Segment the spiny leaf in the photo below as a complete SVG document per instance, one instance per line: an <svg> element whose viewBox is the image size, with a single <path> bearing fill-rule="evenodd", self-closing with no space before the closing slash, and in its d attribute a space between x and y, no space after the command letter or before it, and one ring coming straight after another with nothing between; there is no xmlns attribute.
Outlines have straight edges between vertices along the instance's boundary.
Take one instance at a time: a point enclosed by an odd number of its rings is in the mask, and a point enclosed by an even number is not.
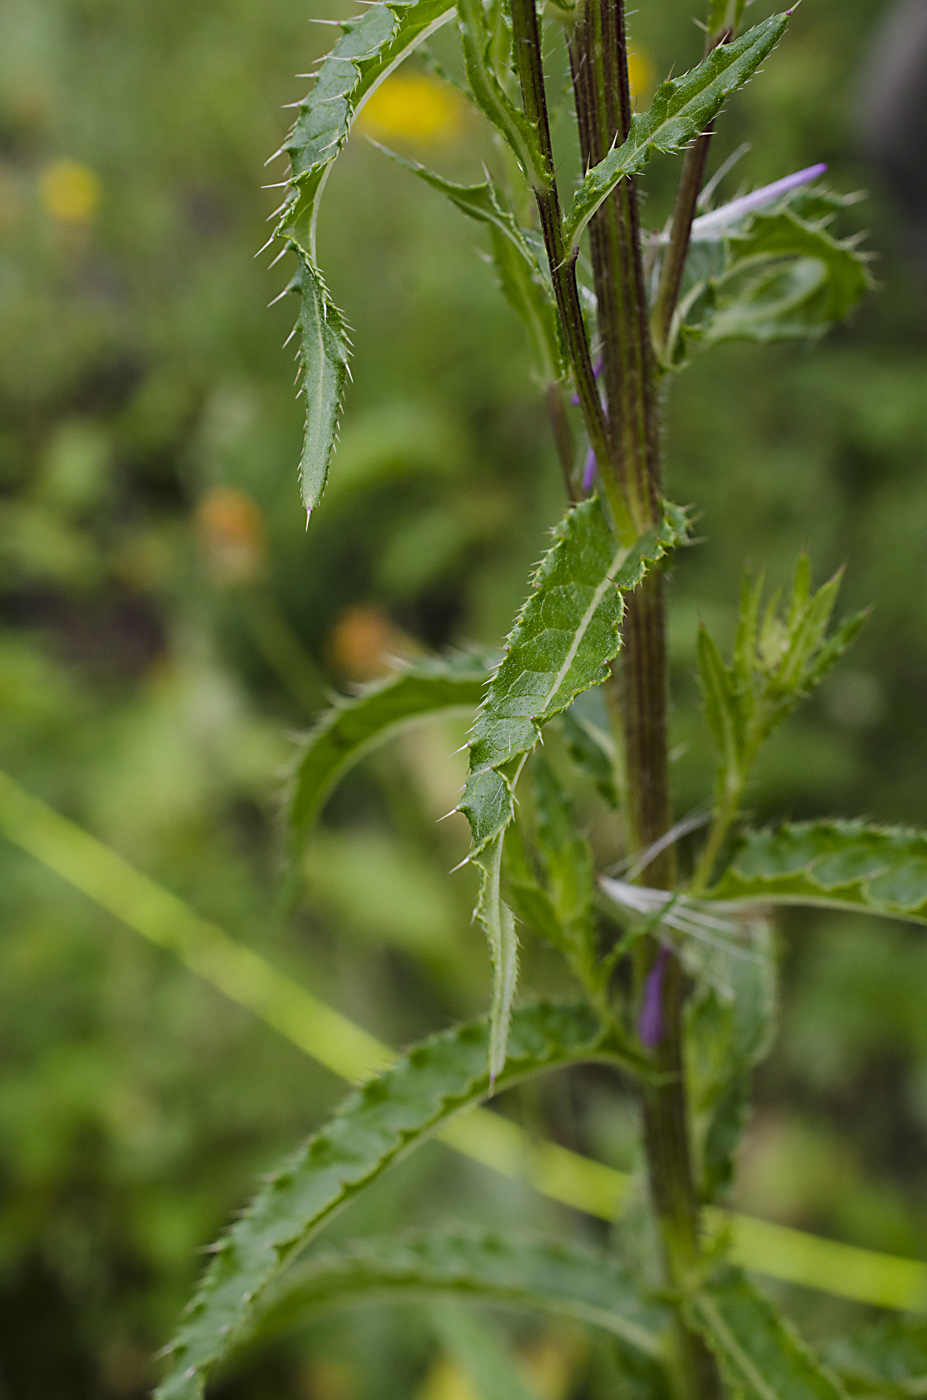
<svg viewBox="0 0 927 1400"><path fill-rule="evenodd" d="M301 496L308 520L323 494L337 432L343 394L349 374L350 346L343 317L331 299L321 275L309 259L300 255L300 269L290 285L300 293L300 310L297 323L299 338L300 392L305 400L305 427L299 466Z"/></svg>
<svg viewBox="0 0 927 1400"><path fill-rule="evenodd" d="M504 295L525 325L533 346L538 369L545 382L554 382L562 378L566 370L562 340L556 315L550 283L532 246L533 235L519 226L500 188L491 180L476 185L464 186L447 180L418 163L381 147L389 155L448 198L469 217L490 227L493 259Z"/></svg>
<svg viewBox="0 0 927 1400"><path fill-rule="evenodd" d="M452 17L455 8L444 0L379 0L356 19L344 23L342 36L322 64L311 93L300 105L299 115L283 147L291 162L290 181L275 234L299 254L300 269L290 286L301 294L299 359L306 410L306 423L300 465L300 484L307 516L320 501L328 472L348 370L349 346L343 317L330 298L316 264L315 229L319 198L330 167L343 147L358 111L383 79L434 30Z"/></svg>
<svg viewBox="0 0 927 1400"><path fill-rule="evenodd" d="M659 1335L667 1321L664 1308L642 1295L639 1284L627 1266L614 1254L526 1235L508 1235L460 1226L432 1232L410 1232L397 1237L367 1239L347 1248L318 1255L288 1271L272 1294L258 1324L261 1334L281 1328L299 1319L308 1308L344 1305L378 1296L452 1294L555 1313L622 1337L647 1355L659 1356Z"/></svg>
<svg viewBox="0 0 927 1400"><path fill-rule="evenodd" d="M662 83L648 112L633 115L627 141L615 148L584 176L564 224L564 238L568 247L575 248L582 230L620 180L640 171L653 152L677 153L695 139L718 113L728 95L747 82L778 41L787 26L788 14L780 14L763 21L729 44L718 45L701 63L681 77Z"/></svg>
<svg viewBox="0 0 927 1400"><path fill-rule="evenodd" d="M708 1282L688 1305L692 1320L718 1359L723 1374L734 1392L754 1400L843 1400L843 1393L834 1378L820 1366L796 1333L739 1271L725 1269Z"/></svg>
<svg viewBox="0 0 927 1400"><path fill-rule="evenodd" d="M749 900L845 908L920 923L927 923L927 833L907 829L872 826L860 821L823 821L785 824L774 830L748 832L736 842L728 867L705 897L712 900Z"/></svg>
<svg viewBox="0 0 927 1400"><path fill-rule="evenodd" d="M266 1289L328 1218L384 1172L388 1166L426 1140L462 1108L477 1103L491 1091L487 1067L489 1029L485 1021L460 1026L420 1043L388 1070L351 1096L329 1124L280 1167L220 1243L170 1350L171 1370L156 1392L157 1400L199 1400L210 1368L228 1352L261 1301ZM588 1006L541 1004L517 1012L512 1021L508 1061L498 1087L565 1064L616 1057L611 1043Z"/></svg>
<svg viewBox="0 0 927 1400"><path fill-rule="evenodd" d="M480 702L490 672L485 658L465 654L408 664L394 678L365 687L356 697L342 701L323 715L304 741L295 773L290 810L290 823L296 843L304 838L334 786L362 757L403 728L438 713L473 711Z"/></svg>
<svg viewBox="0 0 927 1400"><path fill-rule="evenodd" d="M686 536L685 514L669 506L665 519L629 548L618 546L595 496L572 509L556 529L554 543L533 578L533 589L506 643L506 655L491 679L470 737L470 773L460 807L470 822L474 845L470 858L482 872L476 913L487 934L494 967L493 1020L491 1074L498 1073L504 1060L506 1027L514 996L517 952L513 915L501 896L502 839L514 813L514 788L526 758L537 742L543 724L568 707L578 693L602 682L620 646L618 628L623 612L622 592L635 587L649 567Z"/></svg>

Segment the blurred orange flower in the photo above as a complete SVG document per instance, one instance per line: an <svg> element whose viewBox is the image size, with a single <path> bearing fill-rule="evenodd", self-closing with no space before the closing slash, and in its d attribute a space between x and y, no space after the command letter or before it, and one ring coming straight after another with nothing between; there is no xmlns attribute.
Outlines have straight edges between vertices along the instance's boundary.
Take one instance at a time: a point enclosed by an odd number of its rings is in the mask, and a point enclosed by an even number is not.
<svg viewBox="0 0 927 1400"><path fill-rule="evenodd" d="M229 585L255 582L264 575L266 567L266 529L263 515L257 503L246 492L230 487L215 487L208 491L199 502L195 514L195 526L211 578L218 584Z"/></svg>

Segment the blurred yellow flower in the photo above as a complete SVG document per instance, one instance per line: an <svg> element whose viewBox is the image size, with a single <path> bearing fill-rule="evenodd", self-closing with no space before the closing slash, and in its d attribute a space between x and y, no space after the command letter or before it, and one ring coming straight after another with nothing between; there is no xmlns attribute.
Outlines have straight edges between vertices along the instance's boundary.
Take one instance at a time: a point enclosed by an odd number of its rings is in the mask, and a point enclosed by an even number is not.
<svg viewBox="0 0 927 1400"><path fill-rule="evenodd" d="M425 74L392 75L373 94L359 114L357 128L376 138L385 140L400 138L427 145L440 143L454 138L460 130L463 102L453 88Z"/></svg>
<svg viewBox="0 0 927 1400"><path fill-rule="evenodd" d="M648 94L653 82L653 66L646 55L639 51L631 51L628 56L628 70L629 82L632 98L643 98Z"/></svg>
<svg viewBox="0 0 927 1400"><path fill-rule="evenodd" d="M263 515L258 505L247 493L231 487L215 487L208 491L198 503L195 515L196 530L213 582L227 585L255 582L264 575L266 563L266 529Z"/></svg>
<svg viewBox="0 0 927 1400"><path fill-rule="evenodd" d="M92 169L77 161L62 159L49 164L41 173L38 184L40 200L48 213L59 222L71 224L89 223L97 213L102 191L100 180Z"/></svg>

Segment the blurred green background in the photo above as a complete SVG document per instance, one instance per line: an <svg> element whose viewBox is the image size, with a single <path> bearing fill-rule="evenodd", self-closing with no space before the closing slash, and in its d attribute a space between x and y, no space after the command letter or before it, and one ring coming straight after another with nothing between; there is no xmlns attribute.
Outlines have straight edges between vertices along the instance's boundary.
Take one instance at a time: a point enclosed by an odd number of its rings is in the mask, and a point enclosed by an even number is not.
<svg viewBox="0 0 927 1400"><path fill-rule="evenodd" d="M258 256L277 197L262 163L280 144L306 72L331 38L296 0L149 0L3 0L0 49L0 766L385 1041L398 1045L486 1005L488 977L482 939L470 924L471 872L447 875L468 847L460 817L437 825L463 780L462 725L424 728L367 763L332 800L307 863L304 895L294 912L280 909L281 794L295 739L330 692L382 672L385 654L501 640L563 499L548 430L519 326L497 293L476 229L357 136L331 178L320 236L323 266L355 333L354 377L327 501L306 533L295 482L301 422L293 387L290 298L266 308L289 274ZM884 0L806 0L766 74L732 104L714 158L750 142L725 191L825 159L836 188L877 194L848 213L869 229L881 288L850 325L816 348L729 346L688 370L666 411L669 495L699 508L701 543L680 561L672 594L678 813L705 803L712 764L693 680L696 619L727 638L745 560L781 584L806 544L818 579L845 563L844 608L876 605L852 656L770 748L751 796L757 818L859 812L880 820L927 825L927 596L927 304L897 212L859 156L861 70ZM144 1395L209 1242L277 1156L309 1131L342 1094L335 1078L0 839L0 1397L120 1400ZM872 1248L917 1256L927 1250L927 942L921 932L859 919L793 915L783 921L785 992L778 1047L759 1077L757 1108L734 1198L742 1209ZM466 1399L436 1319L408 1307L326 1320L242 1363L215 1391L227 1400ZM456 1216L592 1230L436 1145L420 1153L335 1227L342 1235ZM596 1071L509 1096L502 1107L528 1126L629 1170L636 1165L633 1106ZM368 116L368 131L456 176L477 176L486 133L420 67ZM623 1395L612 1346L519 1322L512 1333L537 1396ZM701 42L688 0L655 0L632 17L638 87L697 58ZM811 1334L858 1314L811 1293L793 1297ZM672 169L653 168L644 209L653 228L666 216ZM527 947L524 986L562 991L560 970ZM593 830L602 860L614 859L608 831ZM349 13L314 0L317 18Z"/></svg>

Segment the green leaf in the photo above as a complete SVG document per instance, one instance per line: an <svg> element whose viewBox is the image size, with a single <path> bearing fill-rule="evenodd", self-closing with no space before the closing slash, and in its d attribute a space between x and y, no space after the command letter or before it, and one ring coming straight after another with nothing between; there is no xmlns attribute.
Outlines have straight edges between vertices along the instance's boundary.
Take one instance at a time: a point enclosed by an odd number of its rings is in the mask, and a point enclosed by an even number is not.
<svg viewBox="0 0 927 1400"><path fill-rule="evenodd" d="M593 855L588 842L577 829L572 808L549 764L539 755L533 759L532 770L537 840L551 902L573 960L590 972L594 964L595 926L593 918L594 874Z"/></svg>
<svg viewBox="0 0 927 1400"><path fill-rule="evenodd" d="M747 82L781 37L788 22L788 14L780 14L763 21L729 44L718 45L700 64L679 78L662 83L648 112L632 116L628 138L585 175L564 223L564 238L568 248L575 248L584 227L621 179L639 172L654 152L677 153L695 139L718 113L728 95Z"/></svg>
<svg viewBox="0 0 927 1400"><path fill-rule="evenodd" d="M291 173L276 235L298 252L300 268L290 287L301 294L301 309L297 325L306 422L300 466L301 497L309 515L322 497L337 430L342 396L348 375L349 345L343 317L330 298L316 263L315 232L319 198L331 166L346 142L355 117L375 89L404 58L455 13L446 0L379 0L356 19L343 24L343 33L322 64L310 95L300 104L299 115L282 149L291 159Z"/></svg>
<svg viewBox="0 0 927 1400"><path fill-rule="evenodd" d="M701 623L697 635L697 652L699 679L706 719L722 759L723 768L726 773L738 772L742 765L745 744L744 723L744 707L740 698L745 690L736 685L733 673L725 666L718 647Z"/></svg>
<svg viewBox="0 0 927 1400"><path fill-rule="evenodd" d="M489 1028L484 1021L456 1027L421 1043L347 1100L328 1125L281 1165L220 1243L170 1350L171 1370L156 1392L157 1400L198 1400L209 1371L228 1352L262 1300L267 1288L331 1215L380 1176L395 1161L425 1141L463 1108L477 1103L491 1091L487 1067ZM512 1020L508 1061L496 1084L498 1088L566 1064L617 1058L615 1049L588 1006L541 1004L517 1012Z"/></svg>
<svg viewBox="0 0 927 1400"><path fill-rule="evenodd" d="M807 222L790 209L754 213L743 230L728 235L724 272L710 281L705 290L702 314L687 315L687 330L707 344L736 339L767 341L815 335L844 320L872 283L866 254L859 250L856 239L836 239L825 227Z"/></svg>
<svg viewBox="0 0 927 1400"><path fill-rule="evenodd" d="M469 217L490 227L492 255L503 293L527 329L534 350L537 367L542 379L548 383L560 380L566 372L564 352L549 279L532 245L533 235L519 226L500 188L491 180L476 185L464 186L447 180L418 163L398 155L381 146L383 151L448 198Z"/></svg>
<svg viewBox="0 0 927 1400"><path fill-rule="evenodd" d="M297 323L299 338L300 392L305 402L305 424L299 471L301 497L308 519L323 495L337 432L344 389L349 375L350 344L342 315L331 299L321 275L310 260L300 255L301 267L289 287L300 292L300 310Z"/></svg>
<svg viewBox="0 0 927 1400"><path fill-rule="evenodd" d="M912 830L872 826L859 821L822 821L785 824L774 830L748 832L736 841L728 866L705 898L711 900L801 904L842 908L927 924L927 834Z"/></svg>
<svg viewBox="0 0 927 1400"><path fill-rule="evenodd" d="M355 697L341 701L323 715L304 741L295 771L290 808L290 822L296 844L305 838L333 787L362 757L407 726L437 714L472 712L480 703L490 672L484 659L473 654L464 654L409 664L393 678L364 687Z"/></svg>
<svg viewBox="0 0 927 1400"><path fill-rule="evenodd" d="M309 1309L408 1296L456 1295L556 1314L619 1336L646 1355L660 1356L660 1334L667 1322L664 1307L642 1296L638 1281L616 1254L527 1235L509 1235L459 1226L432 1232L410 1232L397 1238L367 1239L342 1250L320 1254L291 1268L271 1293L258 1325L261 1335L293 1324Z"/></svg>
<svg viewBox="0 0 927 1400"><path fill-rule="evenodd" d="M534 185L546 186L548 178L537 132L521 110L513 103L497 78L492 59L492 35L487 25L482 0L458 0L459 29L463 50L467 80L475 103L507 143L528 181Z"/></svg>
<svg viewBox="0 0 927 1400"><path fill-rule="evenodd" d="M723 1270L689 1302L689 1310L693 1321L718 1359L722 1373L735 1393L753 1400L842 1400L843 1393L833 1377L821 1367L791 1327L738 1270Z"/></svg>
<svg viewBox="0 0 927 1400"><path fill-rule="evenodd" d="M676 507L668 507L666 518L629 548L618 545L610 530L597 497L589 498L570 511L555 531L554 542L532 581L532 590L506 642L506 654L492 678L470 736L470 773L459 808L470 822L474 845L470 858L482 874L476 913L486 932L494 967L493 1018L491 1073L498 1073L505 1056L506 1025L515 993L517 955L513 915L501 895L502 848L505 831L514 816L514 788L526 758L538 741L543 724L568 707L577 694L603 681L620 645L618 629L623 611L622 593L636 586L648 568L685 537L686 519Z"/></svg>
<svg viewBox="0 0 927 1400"><path fill-rule="evenodd" d="M854 1329L853 1333L831 1344L825 1351L825 1360L852 1392L898 1398L927 1394L927 1323L923 1319L893 1317L882 1319L871 1326Z"/></svg>
<svg viewBox="0 0 927 1400"><path fill-rule="evenodd" d="M717 41L724 33L736 34L740 24L747 0L711 0L707 29L709 41Z"/></svg>
<svg viewBox="0 0 927 1400"><path fill-rule="evenodd" d="M769 1052L774 1034L776 1003L776 964L772 930L767 920L756 918L733 925L727 936L715 921L706 920L701 941L692 935L683 943L683 957L689 971L695 975L696 991L686 1004L686 1061L695 1136L701 1161L703 1198L711 1201L732 1179L733 1159L747 1122L752 1068ZM692 909L693 925L705 908L702 904Z"/></svg>

